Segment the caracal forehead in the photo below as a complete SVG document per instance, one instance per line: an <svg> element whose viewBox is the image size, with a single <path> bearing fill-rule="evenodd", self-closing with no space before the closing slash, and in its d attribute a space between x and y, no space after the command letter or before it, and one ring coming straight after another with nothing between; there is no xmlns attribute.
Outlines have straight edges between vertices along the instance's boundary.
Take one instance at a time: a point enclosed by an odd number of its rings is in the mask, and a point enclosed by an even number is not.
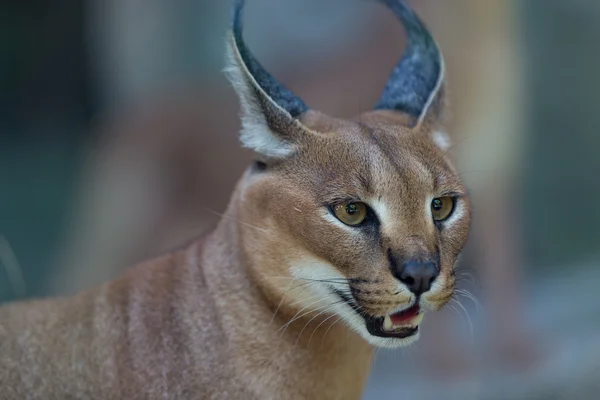
<svg viewBox="0 0 600 400"><path fill-rule="evenodd" d="M314 142L297 156L304 161L300 166L294 163L293 168L297 171L306 168L309 181L322 183L326 188L320 190L339 190L339 186L326 186L331 183L344 184L344 190L355 191L354 195L382 196L385 192L409 194L417 190L430 195L437 191L459 191L461 185L452 168L444 156L444 151L431 140L424 127L419 130L412 129L406 126L402 115L397 113L373 112L362 115L351 121L334 119L312 111L301 121L308 127L323 133L314 138Z"/></svg>

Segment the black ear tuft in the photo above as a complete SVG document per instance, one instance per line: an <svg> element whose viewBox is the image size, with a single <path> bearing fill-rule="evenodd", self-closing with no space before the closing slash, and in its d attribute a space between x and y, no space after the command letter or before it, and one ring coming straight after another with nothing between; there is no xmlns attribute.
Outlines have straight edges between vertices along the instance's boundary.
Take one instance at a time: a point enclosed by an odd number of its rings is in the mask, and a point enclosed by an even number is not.
<svg viewBox="0 0 600 400"><path fill-rule="evenodd" d="M304 102L281 84L261 66L248 49L242 37L244 0L235 0L232 18L232 28L227 45L228 64L226 71L240 100L241 108L242 129L240 135L243 145L265 156L281 158L286 157L295 152L302 139L305 129L297 118L309 109Z"/></svg>
<svg viewBox="0 0 600 400"><path fill-rule="evenodd" d="M407 40L406 49L402 57L394 69L375 108L400 111L408 114L416 118L416 125L422 121L430 109L438 111L440 99L443 93L444 69L443 57L435 41L421 20L409 6L400 0L379 0L394 12L405 28Z"/></svg>
<svg viewBox="0 0 600 400"><path fill-rule="evenodd" d="M234 40L242 60L249 72L260 87L273 102L289 113L294 119L309 109L303 101L275 79L256 59L249 50L246 45L243 38L243 11L246 0L235 0L233 9L232 26Z"/></svg>

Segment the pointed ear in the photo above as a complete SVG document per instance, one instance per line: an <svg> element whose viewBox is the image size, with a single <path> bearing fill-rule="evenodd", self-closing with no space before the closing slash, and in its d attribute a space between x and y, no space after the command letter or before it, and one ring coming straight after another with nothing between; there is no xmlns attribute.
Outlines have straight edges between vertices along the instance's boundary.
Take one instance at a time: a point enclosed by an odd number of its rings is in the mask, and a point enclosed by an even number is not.
<svg viewBox="0 0 600 400"><path fill-rule="evenodd" d="M303 101L282 85L262 67L247 48L242 36L242 21L244 0L235 0L233 9L232 28L229 36L227 46L227 66L225 70L240 100L242 125L241 140L244 146L252 149L265 156L272 157L284 157L294 152L301 137L307 131L296 118L308 110Z"/></svg>
<svg viewBox="0 0 600 400"><path fill-rule="evenodd" d="M413 10L403 0L379 0L392 11L403 24L406 34L406 48L402 57L393 70L380 99L375 108L400 111L413 117L415 126L421 125L424 121L432 123L439 119L443 111L445 99L445 73L444 60L436 42L424 24Z"/></svg>

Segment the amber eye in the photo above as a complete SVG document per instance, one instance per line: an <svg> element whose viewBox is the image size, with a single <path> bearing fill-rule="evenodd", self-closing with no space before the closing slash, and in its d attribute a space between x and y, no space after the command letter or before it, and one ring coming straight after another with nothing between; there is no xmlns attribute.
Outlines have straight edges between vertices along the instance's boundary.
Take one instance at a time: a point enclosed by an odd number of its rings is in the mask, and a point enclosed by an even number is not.
<svg viewBox="0 0 600 400"><path fill-rule="evenodd" d="M435 221L442 221L448 218L451 214L454 208L455 203L453 197L439 197L441 198L436 198L432 200L431 207L432 214Z"/></svg>
<svg viewBox="0 0 600 400"><path fill-rule="evenodd" d="M346 224L351 226L355 226L361 224L365 219L367 215L367 207L364 203L358 202L349 202L347 203L341 203L334 206L333 209L334 215L341 221Z"/></svg>

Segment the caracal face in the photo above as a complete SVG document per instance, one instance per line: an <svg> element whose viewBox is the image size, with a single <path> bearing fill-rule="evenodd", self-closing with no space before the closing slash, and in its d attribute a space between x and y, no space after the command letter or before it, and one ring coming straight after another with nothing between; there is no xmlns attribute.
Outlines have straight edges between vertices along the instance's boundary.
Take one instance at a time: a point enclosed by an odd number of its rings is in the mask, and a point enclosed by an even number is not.
<svg viewBox="0 0 600 400"><path fill-rule="evenodd" d="M268 73L251 54L242 37L242 11L245 1L237 0L233 15L233 28L229 43L229 76L241 100L243 125L241 139L244 145L256 151L258 159L243 181L239 216L244 223L243 234L255 277L266 290L267 296L298 317L312 313L315 317L338 318L373 345L388 347L403 346L417 339L425 310L438 310L452 298L455 284L454 265L467 239L470 222L470 207L466 190L447 156L449 141L441 126L444 104L444 63L437 45L419 18L403 1L381 0L404 23L408 40L404 55L395 67L375 109L350 120L337 119L312 110Z"/></svg>

